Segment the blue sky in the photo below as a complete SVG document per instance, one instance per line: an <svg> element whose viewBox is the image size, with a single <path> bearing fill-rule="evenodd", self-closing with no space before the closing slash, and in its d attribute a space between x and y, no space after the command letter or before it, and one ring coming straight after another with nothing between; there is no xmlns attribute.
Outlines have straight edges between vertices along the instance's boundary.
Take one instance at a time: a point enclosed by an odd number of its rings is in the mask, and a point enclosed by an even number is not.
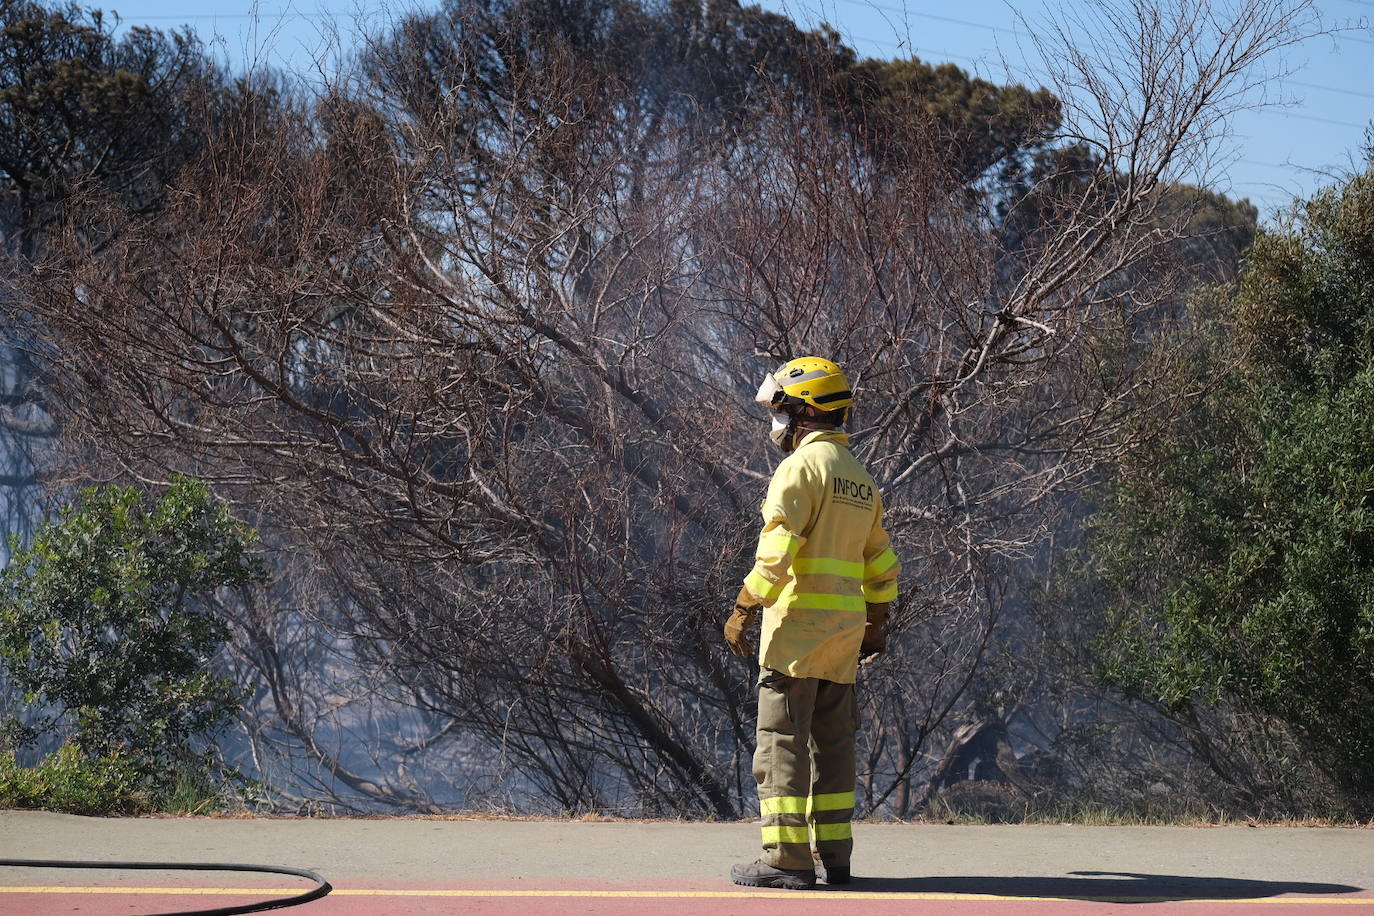
<svg viewBox="0 0 1374 916"><path fill-rule="evenodd" d="M1293 73L1273 86L1273 95L1287 104L1237 114L1224 154L1228 157L1213 185L1216 190L1253 201L1266 219L1285 209L1295 196L1304 197L1361 164L1361 150L1374 108L1374 0L1316 0L1323 26L1342 30L1289 48L1277 64ZM1037 86L1035 61L1027 59L1027 45L1011 5L1003 0L960 0L956 3L906 2L902 0L761 0L765 7L787 14L807 27L825 21L836 27L863 56L887 58L914 55L930 62L950 61L988 80L1008 82L1007 61L1014 79ZM104 7L119 14L125 23L167 28L187 24L238 68L255 62L308 73L328 48L349 47L363 30L376 29L410 9L435 7L435 0L217 0L197 5L160 0L129 0ZM1021 3L1031 21L1037 18L1034 10ZM1087 0L1065 0L1064 6L1082 5Z"/></svg>

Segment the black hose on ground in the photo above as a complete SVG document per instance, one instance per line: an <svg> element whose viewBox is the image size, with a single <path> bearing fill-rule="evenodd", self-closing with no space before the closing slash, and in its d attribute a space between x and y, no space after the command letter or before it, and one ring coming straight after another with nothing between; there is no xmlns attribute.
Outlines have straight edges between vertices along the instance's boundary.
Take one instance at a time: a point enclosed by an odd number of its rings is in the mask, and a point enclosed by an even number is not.
<svg viewBox="0 0 1374 916"><path fill-rule="evenodd" d="M0 859L0 866L43 868L227 871L271 873L302 877L316 882L317 886L308 892L294 896L220 908L157 913L146 916L226 916L259 912L303 904L326 896L332 889L328 882L312 871L282 866L220 863L132 862ZM131 888L129 893L137 893L138 888Z"/></svg>

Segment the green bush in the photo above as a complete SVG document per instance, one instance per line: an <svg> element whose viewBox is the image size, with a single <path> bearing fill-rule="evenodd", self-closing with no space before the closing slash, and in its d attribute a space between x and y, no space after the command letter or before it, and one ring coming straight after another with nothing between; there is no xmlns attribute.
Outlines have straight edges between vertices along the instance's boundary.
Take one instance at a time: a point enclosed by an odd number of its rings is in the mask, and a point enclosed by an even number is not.
<svg viewBox="0 0 1374 916"><path fill-rule="evenodd" d="M201 481L180 476L151 507L134 488L90 488L55 521L40 528L28 546L14 545L10 563L0 574L0 658L29 705L22 726L14 715L0 725L0 748L24 749L46 736L60 736L68 745L32 770L16 769L11 756L4 796L12 804L94 812L106 807L98 793L110 791L109 809L122 811L135 804L170 804L174 810L193 809L215 796L214 781L227 775L213 760L213 737L225 727L237 706L237 687L212 671L212 661L228 634L212 600L217 590L244 587L262 579L260 563L251 554L255 533L231 518L226 505L215 499Z"/></svg>
<svg viewBox="0 0 1374 916"><path fill-rule="evenodd" d="M85 815L123 815L143 813L153 809L152 801L143 788L144 781L135 765L127 759L117 755L90 758L74 745L67 744L32 768L18 767L14 752L0 754L0 807L38 809Z"/></svg>
<svg viewBox="0 0 1374 916"><path fill-rule="evenodd" d="M1250 803L1305 811L1330 808L1363 819L1374 814L1374 462L1374 235L1374 171L1370 170L1316 198L1293 230L1260 234L1236 287L1200 304L1202 356L1181 384L1199 394L1171 432L1142 442L1123 460L1094 517L1068 594L1075 612L1090 617L1097 637L1086 645L1103 682L1187 722L1202 722L1201 712L1223 709L1246 744L1263 750L1253 763L1230 760L1224 741L1197 728L1209 767L1244 791Z"/></svg>

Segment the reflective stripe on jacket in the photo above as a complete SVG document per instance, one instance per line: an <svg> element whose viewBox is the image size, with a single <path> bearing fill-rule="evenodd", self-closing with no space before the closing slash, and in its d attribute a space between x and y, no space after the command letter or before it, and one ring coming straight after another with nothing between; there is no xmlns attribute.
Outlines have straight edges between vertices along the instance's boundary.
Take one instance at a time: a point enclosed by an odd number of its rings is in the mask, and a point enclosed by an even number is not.
<svg viewBox="0 0 1374 916"><path fill-rule="evenodd" d="M754 566L743 584L765 605L760 646L760 665L797 677L816 677L840 683L855 682L858 654L866 622L865 603L895 600L899 564L881 524L882 504L874 480L848 450L849 435L839 431L823 430L808 433L774 472L762 509L763 523Z"/></svg>

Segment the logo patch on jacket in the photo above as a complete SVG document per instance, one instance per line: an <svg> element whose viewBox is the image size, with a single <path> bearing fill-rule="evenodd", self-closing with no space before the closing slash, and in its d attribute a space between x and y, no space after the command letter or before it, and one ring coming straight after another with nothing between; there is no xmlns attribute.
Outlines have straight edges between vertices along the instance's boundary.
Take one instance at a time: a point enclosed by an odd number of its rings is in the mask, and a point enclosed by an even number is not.
<svg viewBox="0 0 1374 916"><path fill-rule="evenodd" d="M865 509L871 509L873 504L873 488L870 484L852 481L841 477L835 477L832 481L832 495L833 501Z"/></svg>

